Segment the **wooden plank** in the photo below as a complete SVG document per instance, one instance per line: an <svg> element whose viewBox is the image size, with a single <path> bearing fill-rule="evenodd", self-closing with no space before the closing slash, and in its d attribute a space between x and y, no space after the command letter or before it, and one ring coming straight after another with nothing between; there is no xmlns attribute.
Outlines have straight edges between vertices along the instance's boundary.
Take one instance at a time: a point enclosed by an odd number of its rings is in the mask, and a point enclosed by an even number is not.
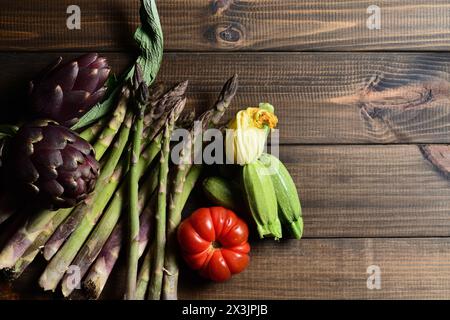
<svg viewBox="0 0 450 320"><path fill-rule="evenodd" d="M283 146L280 151L281 159L285 162L295 181L302 201L306 237L395 237L450 236L450 223L449 217L450 203L450 190L448 180L441 175L429 161L425 160L418 146L405 146Z"/></svg>
<svg viewBox="0 0 450 320"><path fill-rule="evenodd" d="M375 50L439 50L448 51L450 47L450 6L447 0L380 0L375 3L371 0L330 1L266 0L184 0L159 0L158 4L165 34L167 50L209 51L230 50L283 50L287 51L310 50L336 51ZM66 27L67 7L73 4L70 0L53 1L49 0L34 1L30 0L13 1L0 0L0 50L121 50L132 46L132 35L139 21L138 14L139 0L96 1L80 0L75 3L81 8L81 30L70 30ZM381 8L381 30L370 30L367 26L367 21L371 15L367 11L374 3Z"/></svg>
<svg viewBox="0 0 450 320"><path fill-rule="evenodd" d="M447 237L440 239L326 239L294 241L278 243L268 241L252 245L250 268L244 273L223 284L213 284L201 280L187 271L181 281L180 295L182 299L359 299L450 299L450 241ZM381 270L381 290L368 290L367 285L368 274L367 268L373 265L379 266Z"/></svg>
<svg viewBox="0 0 450 320"><path fill-rule="evenodd" d="M254 105L262 101L271 101L276 107L280 122L281 143L325 144L400 143L450 143L450 137L450 54L446 53L318 53L244 53L238 54L220 53L170 53L165 56L159 80L171 84L186 79L190 79L189 106L201 110L213 103L224 81L236 71L240 76L240 88L231 110ZM2 76L0 83L0 105L12 113L22 112L25 104L22 93L17 94L37 72L56 57L59 53L0 53L0 65ZM130 54L106 53L114 70L120 73L132 60ZM68 59L76 54L64 54ZM11 108L19 103L18 108Z"/></svg>
<svg viewBox="0 0 450 320"><path fill-rule="evenodd" d="M229 282L218 284L205 281L182 265L179 291L180 299L342 299L450 299L450 238L406 239L390 238L378 239L368 238L366 239L304 239L300 241L293 240L277 242L269 240L252 242L251 261L248 269L243 273L232 278ZM36 283L44 267L43 260L39 259L25 274L10 287L0 282L0 297L7 299L50 299L54 295L40 291ZM101 299L122 299L125 273L124 262L111 275ZM367 283L369 266L379 266L381 273L381 290L368 290Z"/></svg>

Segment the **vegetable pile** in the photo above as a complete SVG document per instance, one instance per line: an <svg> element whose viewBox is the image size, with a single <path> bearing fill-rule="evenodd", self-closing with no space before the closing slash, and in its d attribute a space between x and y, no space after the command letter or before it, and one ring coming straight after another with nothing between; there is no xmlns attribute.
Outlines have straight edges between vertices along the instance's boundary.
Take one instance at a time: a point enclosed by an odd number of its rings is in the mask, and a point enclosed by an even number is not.
<svg viewBox="0 0 450 320"><path fill-rule="evenodd" d="M1 172L0 223L10 219L17 219L17 228L0 250L0 268L10 281L17 279L41 252L48 263L39 279L39 285L45 290L60 290L64 297L70 297L76 291L91 299L99 298L121 254L126 258L126 274L121 285L125 299L177 299L178 276L181 256L190 268L198 270L201 276L216 281L224 281L244 270L250 262L250 247L248 240L254 227L260 238L282 238L285 230L292 238L300 239L303 232L301 209L296 187L286 167L274 156L264 152L268 136L277 125L274 107L266 103L239 111L227 126L221 122L237 91L238 83L236 75L228 80L211 108L197 117L190 110L185 110L188 82L184 81L168 89L154 83L163 57L163 37L155 0L141 0L141 24L134 36L141 51L134 65L121 77L112 76L107 60L94 53L84 55L66 63L59 59L31 82L27 114L19 124L0 126ZM205 144L202 136L205 131L214 128L225 134L224 144L226 164L201 164L196 161L211 144ZM196 188L204 194L213 207L199 208L182 222L184 208ZM188 133L180 148L173 143L174 131L182 128Z"/></svg>

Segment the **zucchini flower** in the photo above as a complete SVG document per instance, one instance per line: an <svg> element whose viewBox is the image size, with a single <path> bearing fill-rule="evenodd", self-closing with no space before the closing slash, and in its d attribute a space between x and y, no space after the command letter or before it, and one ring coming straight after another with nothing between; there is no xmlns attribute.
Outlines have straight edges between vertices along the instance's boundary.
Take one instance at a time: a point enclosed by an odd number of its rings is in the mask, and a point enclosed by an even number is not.
<svg viewBox="0 0 450 320"><path fill-rule="evenodd" d="M226 154L228 161L242 165L254 162L263 154L268 134L276 127L278 120L274 113L274 107L267 103L263 103L256 107L252 107L239 111L234 119L229 124L226 137Z"/></svg>

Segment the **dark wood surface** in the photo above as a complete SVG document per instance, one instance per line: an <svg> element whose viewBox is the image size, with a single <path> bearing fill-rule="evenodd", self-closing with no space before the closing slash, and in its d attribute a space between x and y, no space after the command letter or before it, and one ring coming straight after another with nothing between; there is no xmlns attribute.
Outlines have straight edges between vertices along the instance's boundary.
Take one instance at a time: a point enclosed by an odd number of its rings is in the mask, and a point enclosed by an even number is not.
<svg viewBox="0 0 450 320"><path fill-rule="evenodd" d="M375 2L368 0L324 1L314 0L160 0L158 4L166 33L166 48L171 51L264 50L290 51L295 50L351 51L384 50L412 50L423 51L448 50L450 46L450 6L447 0L382 0ZM75 3L81 7L83 18L81 31L68 32L65 26L66 8L74 2L67 0L40 0L37 4L34 0L1 1L0 23L1 27L0 50L40 50L44 48L61 51L77 49L114 51L133 46L131 35L138 23L138 0L79 0ZM375 4L382 8L382 30L370 31L365 24L368 18L367 8Z"/></svg>
<svg viewBox="0 0 450 320"><path fill-rule="evenodd" d="M240 88L231 111L263 101L271 101L277 108L277 114L281 119L279 127L282 143L297 144L449 143L450 115L450 54L446 53L212 53L166 53L158 80L171 85L185 78L190 81L188 106L200 111L213 103L225 79L237 72L240 76ZM58 57L61 53L0 53L0 66L3 76L0 80L0 90L6 92L15 89L26 88L27 81L39 70ZM132 60L132 53L104 53L116 71L122 71ZM2 109L17 101L16 95L2 95L0 99ZM72 58L76 53L64 53L63 57Z"/></svg>
<svg viewBox="0 0 450 320"><path fill-rule="evenodd" d="M305 224L305 239L298 241L254 241L250 269L226 284L209 284L183 268L180 297L197 299L328 298L339 299L450 298L450 147L446 145L450 140L450 54L424 51L448 51L450 47L450 6L448 1L380 1L383 25L381 30L371 31L366 28L367 8L373 2L358 0L340 1L254 0L242 1L158 0L164 30L166 54L158 80L170 84L189 78L189 107L201 110L212 103L224 80L235 72L239 73L241 85L232 110L270 100L275 105L280 119L281 146L280 155L292 173L302 201ZM82 30L70 31L65 28L67 1L0 1L0 107L4 110L14 105L14 112L22 112L20 98L28 80L59 54L69 58L82 51L102 51L110 61L115 71L120 73L133 58L132 34L138 22L138 0L78 1L82 11ZM39 261L13 285L0 283L0 298L52 298L50 294L41 294L35 283L43 264ZM370 264L381 267L382 290L368 290L366 284ZM120 298L118 287L123 287L123 273L118 269L102 298Z"/></svg>

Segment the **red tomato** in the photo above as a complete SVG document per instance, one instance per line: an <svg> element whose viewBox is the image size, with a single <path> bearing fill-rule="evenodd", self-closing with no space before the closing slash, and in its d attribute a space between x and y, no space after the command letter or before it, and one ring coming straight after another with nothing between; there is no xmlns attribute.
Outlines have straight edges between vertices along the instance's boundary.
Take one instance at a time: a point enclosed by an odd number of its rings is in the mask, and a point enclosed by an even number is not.
<svg viewBox="0 0 450 320"><path fill-rule="evenodd" d="M181 249L182 255L187 264L194 270L198 270L202 276L218 282L226 281L234 274L242 272L249 265L249 256L250 246L248 242L248 236L249 232L246 223L231 211L222 207L210 207L196 210L191 216L183 221L178 230L178 239Z"/></svg>

